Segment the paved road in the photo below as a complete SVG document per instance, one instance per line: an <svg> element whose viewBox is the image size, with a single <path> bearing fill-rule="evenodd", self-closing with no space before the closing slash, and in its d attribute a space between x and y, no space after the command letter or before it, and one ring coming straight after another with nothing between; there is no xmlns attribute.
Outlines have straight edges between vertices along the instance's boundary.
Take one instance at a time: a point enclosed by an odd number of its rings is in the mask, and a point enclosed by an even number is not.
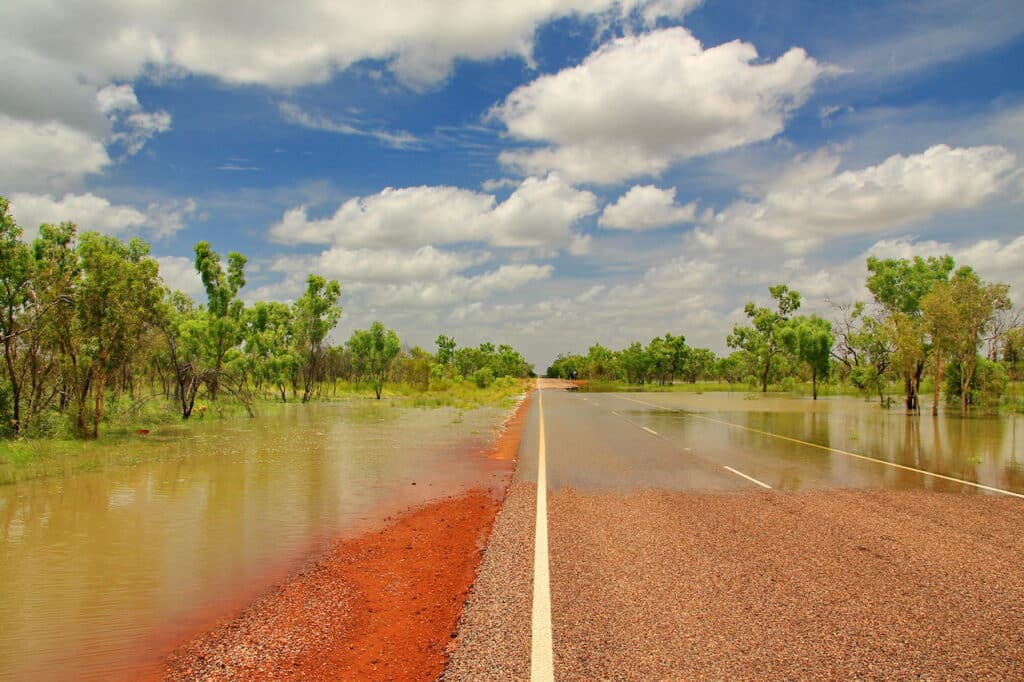
<svg viewBox="0 0 1024 682"><path fill-rule="evenodd" d="M931 472L898 462L873 461L850 449L825 449L812 429L804 443L790 435L780 438L758 423L665 409L672 395L584 394L546 389L534 404L522 443L518 470L464 617L459 645L445 679L467 680L931 678L1024 679L1024 539L1024 499L958 483L936 462L921 461ZM539 451L545 451L545 485L537 490Z"/></svg>

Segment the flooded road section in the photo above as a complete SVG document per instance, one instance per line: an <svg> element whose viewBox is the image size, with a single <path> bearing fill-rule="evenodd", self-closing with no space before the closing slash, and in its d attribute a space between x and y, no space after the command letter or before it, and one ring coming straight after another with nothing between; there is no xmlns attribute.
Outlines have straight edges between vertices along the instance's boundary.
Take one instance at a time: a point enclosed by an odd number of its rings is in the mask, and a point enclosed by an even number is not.
<svg viewBox="0 0 1024 682"><path fill-rule="evenodd" d="M1024 415L964 419L957 415L910 414L852 397L831 397L812 402L809 398L736 393L647 393L639 394L588 394L587 400L615 410L641 427L649 428L677 446L677 455L699 457L740 471L779 490L796 490L821 487L926 489L949 492L982 493L986 490L910 470L915 469L1018 493L1024 493ZM900 468L843 454L851 453L907 467ZM801 445L790 438L819 446Z"/></svg>
<svg viewBox="0 0 1024 682"><path fill-rule="evenodd" d="M286 406L272 414L155 433L136 444L145 463L132 467L0 487L0 679L127 679L145 672L182 640L242 607L337 535L374 526L411 505L475 487L498 484L508 465L481 454L506 413L495 408L461 412L450 409L420 410L356 403Z"/></svg>

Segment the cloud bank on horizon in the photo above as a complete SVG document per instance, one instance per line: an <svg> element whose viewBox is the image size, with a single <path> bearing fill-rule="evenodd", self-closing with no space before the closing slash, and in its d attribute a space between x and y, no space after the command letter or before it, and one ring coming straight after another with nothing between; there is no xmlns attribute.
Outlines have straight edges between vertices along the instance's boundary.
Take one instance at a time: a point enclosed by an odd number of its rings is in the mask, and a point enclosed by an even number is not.
<svg viewBox="0 0 1024 682"><path fill-rule="evenodd" d="M208 5L100 0L86 7L14 2L0 7L7 36L0 48L0 190L29 236L40 223L74 220L81 228L152 240L165 281L202 300L189 255L199 238L250 256L248 297L291 300L310 271L341 280L346 314L337 336L381 318L410 342L429 346L440 331L470 345L486 340L510 341L543 369L558 352L583 351L595 340L615 347L670 331L720 352L747 299L764 300L769 285L785 281L805 295L809 310L828 313L828 300L862 299L865 257L950 254L994 280L1010 282L1015 303L1024 304L1024 229L1019 219L1024 186L1024 74L1024 6L1010 0L913 2L873 9L717 0L537 0L496 4L471 0L321 3L306 0L257 10L234 0Z"/></svg>

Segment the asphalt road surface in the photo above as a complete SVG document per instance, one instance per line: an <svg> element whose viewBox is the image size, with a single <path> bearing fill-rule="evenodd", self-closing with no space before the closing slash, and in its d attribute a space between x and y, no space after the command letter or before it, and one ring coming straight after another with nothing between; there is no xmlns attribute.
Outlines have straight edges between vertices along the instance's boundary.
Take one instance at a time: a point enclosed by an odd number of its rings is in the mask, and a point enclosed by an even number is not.
<svg viewBox="0 0 1024 682"><path fill-rule="evenodd" d="M546 389L533 405L520 450L517 473L468 604L446 679L1024 679L1024 505L1021 490L963 483L938 464L893 461L768 428L759 423L677 409L672 395L586 394Z"/></svg>

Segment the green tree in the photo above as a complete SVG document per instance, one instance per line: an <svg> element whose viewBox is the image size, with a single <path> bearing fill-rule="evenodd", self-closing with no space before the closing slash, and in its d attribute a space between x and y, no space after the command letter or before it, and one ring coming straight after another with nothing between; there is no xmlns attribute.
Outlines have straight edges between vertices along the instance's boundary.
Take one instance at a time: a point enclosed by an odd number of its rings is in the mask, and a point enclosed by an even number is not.
<svg viewBox="0 0 1024 682"><path fill-rule="evenodd" d="M782 332L782 338L787 348L798 360L806 365L811 370L813 400L818 398L817 386L819 377L828 376L831 353L834 341L830 322L816 315L794 317Z"/></svg>
<svg viewBox="0 0 1024 682"><path fill-rule="evenodd" d="M745 306L745 313L752 323L749 327L737 325L727 339L729 347L746 351L759 372L762 391L766 392L770 377L777 360L784 349L781 337L781 333L788 323L790 316L801 306L801 297L798 292L790 290L787 285L781 284L769 288L769 292L776 303L775 310L757 306L751 301Z"/></svg>
<svg viewBox="0 0 1024 682"><path fill-rule="evenodd" d="M436 362L441 365L446 367L453 364L456 345L455 339L444 334L440 334L435 341L438 349L436 356Z"/></svg>
<svg viewBox="0 0 1024 682"><path fill-rule="evenodd" d="M392 330L386 329L381 322L375 321L368 330L356 330L346 344L351 353L354 366L359 375L371 384L378 400L381 398L384 382L392 363L402 349L398 335Z"/></svg>
<svg viewBox="0 0 1024 682"><path fill-rule="evenodd" d="M984 333L997 311L1010 309L1007 284L984 283L970 267L963 267L958 270L949 281L942 280L935 283L929 292L922 297L920 304L923 315L923 326L930 336L934 356L951 359L957 365L960 385L958 392L961 398L961 412L965 415L978 361L978 349ZM935 377L935 384L942 381L941 363ZM937 414L937 408L933 408L933 414ZM936 401L939 392L936 387Z"/></svg>
<svg viewBox="0 0 1024 682"><path fill-rule="evenodd" d="M226 354L242 341L242 317L245 305L238 297L238 292L245 284L244 268L248 259L244 255L234 252L228 254L228 266L226 272L222 265L220 257L205 240L195 244L195 268L200 276L207 295L207 352L216 375L209 385L211 399L216 399Z"/></svg>
<svg viewBox="0 0 1024 682"><path fill-rule="evenodd" d="M296 343L294 308L279 302L259 301L245 311L244 320L246 354L249 360L250 370L259 390L265 382L275 389L283 402L287 402L287 384L296 374L302 365L302 359Z"/></svg>
<svg viewBox="0 0 1024 682"><path fill-rule="evenodd" d="M620 364L625 375L626 381L631 384L642 384L646 382L651 366L651 361L650 357L640 342L634 342L620 353Z"/></svg>
<svg viewBox="0 0 1024 682"><path fill-rule="evenodd" d="M879 259L873 256L867 259L868 276L866 284L876 300L887 312L886 326L888 339L894 344L894 366L898 365L904 379L907 410L919 410L918 395L930 348L926 341L927 331L921 321L921 300L937 282L947 281L955 265L954 260L949 255L940 257L904 259Z"/></svg>
<svg viewBox="0 0 1024 682"><path fill-rule="evenodd" d="M303 358L303 371L304 386L302 402L309 402L315 381L319 379L324 350L324 342L329 332L337 326L342 314L342 308L338 303L341 293L340 284L335 280L328 281L317 275L310 275L307 279L307 291L294 303L295 334L297 343Z"/></svg>
<svg viewBox="0 0 1024 682"><path fill-rule="evenodd" d="M717 360L716 356L710 349L704 348L690 348L686 357L683 368L682 373L686 380L691 383L695 383L702 378L714 370Z"/></svg>
<svg viewBox="0 0 1024 682"><path fill-rule="evenodd" d="M0 195L0 326L4 355L4 365L11 392L10 423L14 432L19 433L21 429L21 402L24 377L19 363L20 337L32 330L42 312L36 304L36 297L32 286L34 270L31 250L21 239L22 231L9 211L9 202Z"/></svg>
<svg viewBox="0 0 1024 682"><path fill-rule="evenodd" d="M840 313L833 325L835 340L831 356L838 361L853 385L860 390L867 392L876 392L884 405L884 391L891 362L890 356L892 351L885 329L884 321L868 313L864 302L857 302L853 304L840 304L832 306Z"/></svg>
<svg viewBox="0 0 1024 682"><path fill-rule="evenodd" d="M127 245L116 238L86 231L81 236L77 249L81 275L76 284L74 341L75 347L72 362L75 377L74 388L77 405L76 427L81 435L93 438L98 436L99 424L103 417L106 394L111 372L129 358L136 349L146 329L154 324L159 313L163 289L158 274L158 264L149 254L149 246L140 239L133 239Z"/></svg>

